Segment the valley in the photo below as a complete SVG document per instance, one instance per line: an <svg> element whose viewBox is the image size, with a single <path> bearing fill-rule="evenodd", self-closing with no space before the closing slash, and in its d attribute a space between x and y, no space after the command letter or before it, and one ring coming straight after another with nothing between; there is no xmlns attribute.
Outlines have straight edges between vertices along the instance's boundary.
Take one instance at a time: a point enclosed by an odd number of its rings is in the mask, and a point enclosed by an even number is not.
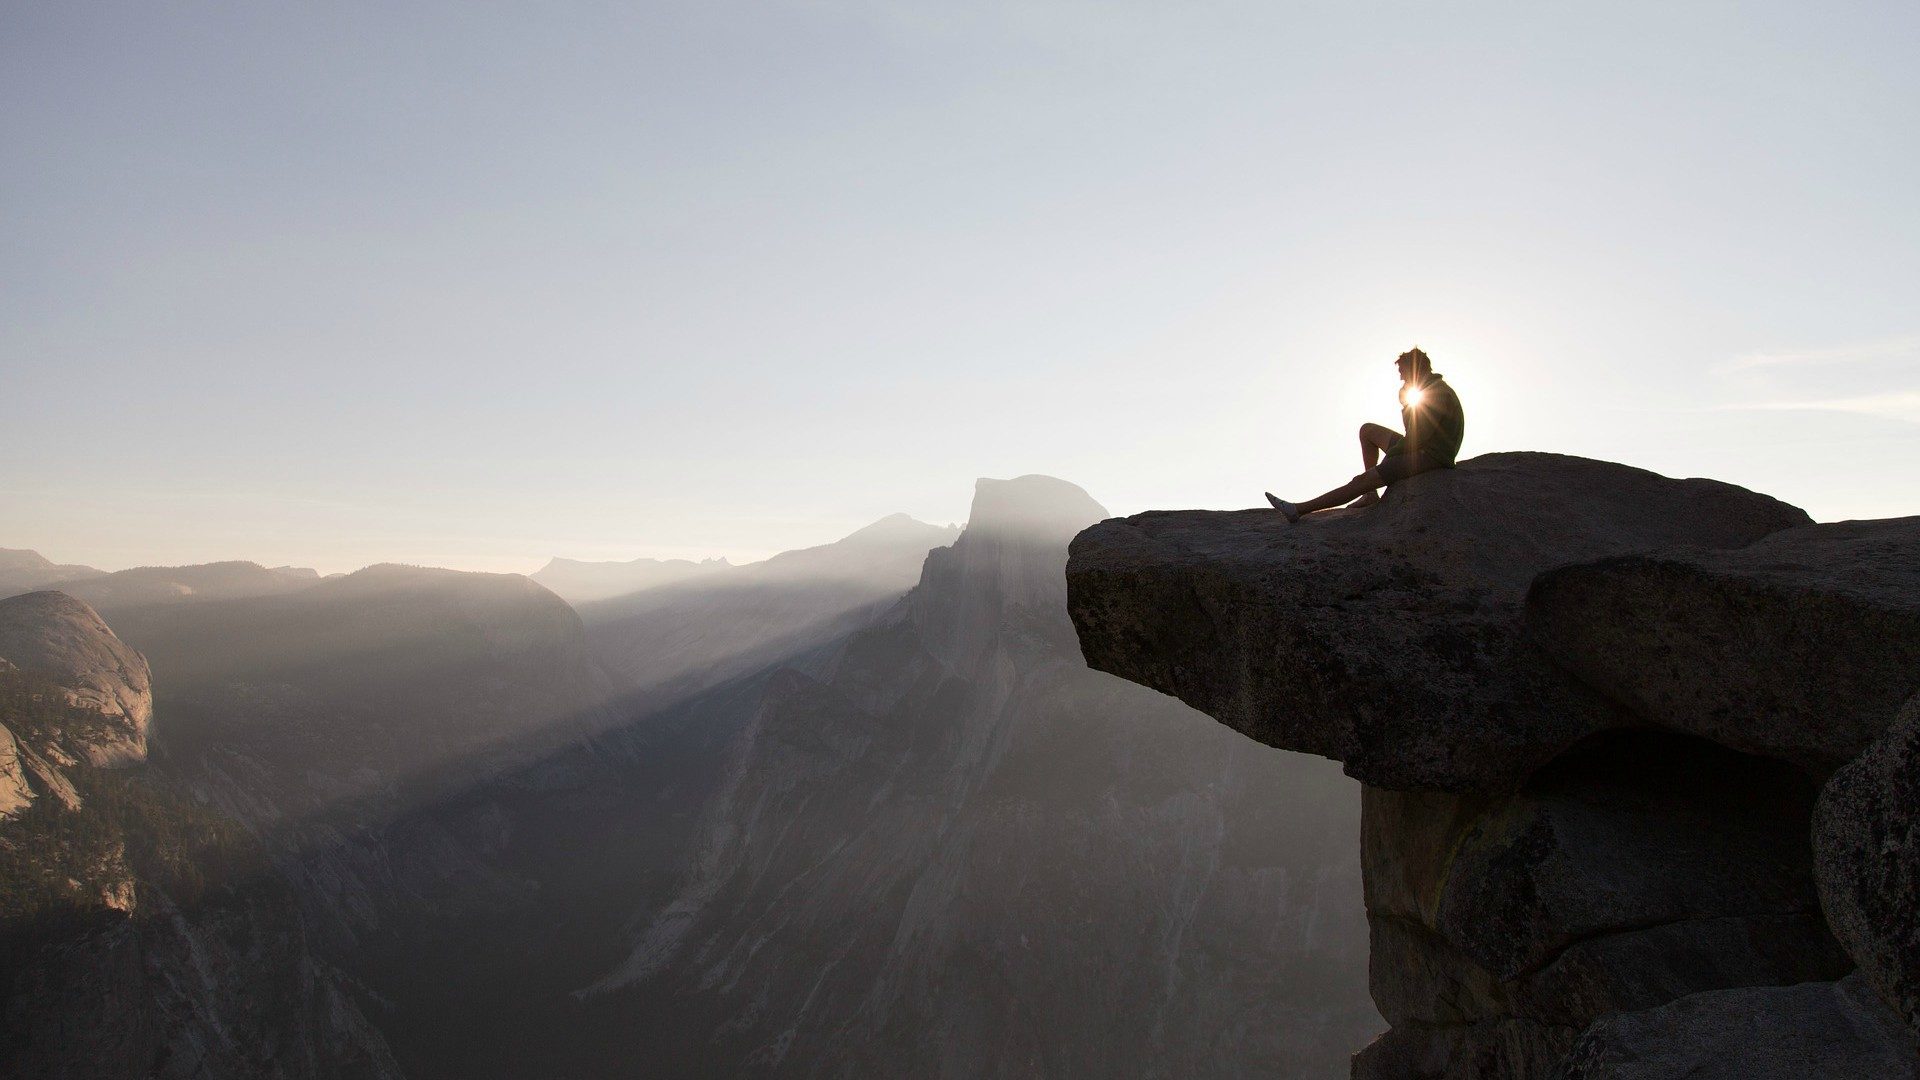
<svg viewBox="0 0 1920 1080"><path fill-rule="evenodd" d="M82 793L112 782L150 793L179 840L170 871L138 859L103 866L83 894L12 909L6 978L9 1075L55 1076L80 1017L191 979L201 999L128 1021L113 1075L189 1076L220 1052L261 1075L381 1077L715 1075L1326 1075L1382 1025L1366 996L1356 786L1328 762L1272 752L1169 699L1085 668L1065 617L1066 541L1107 513L1075 486L1045 477L981 482L964 531L890 517L837 543L742 566L710 566L623 596L566 602L528 578L385 565L327 578L243 564L153 569L52 582L151 665L152 720L145 757L111 767L69 766ZM27 770L28 816L0 822L0 842L64 820ZM124 814L93 826L109 849L137 850L156 827ZM201 835L230 838L192 891L178 877ZM109 987L77 988L77 958L125 954ZM43 602L44 591L0 601L0 612ZM223 1051L209 1031L255 1033Z"/></svg>

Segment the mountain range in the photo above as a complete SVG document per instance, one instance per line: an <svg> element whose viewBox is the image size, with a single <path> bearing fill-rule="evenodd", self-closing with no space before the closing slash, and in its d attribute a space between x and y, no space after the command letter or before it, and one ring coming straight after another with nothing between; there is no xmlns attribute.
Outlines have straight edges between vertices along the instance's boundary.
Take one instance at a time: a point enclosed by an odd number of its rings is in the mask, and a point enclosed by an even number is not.
<svg viewBox="0 0 1920 1080"><path fill-rule="evenodd" d="M641 558L628 561L585 561L555 557L530 577L572 604L607 599L731 568L731 564L723 557L696 561L682 559L664 560Z"/></svg>
<svg viewBox="0 0 1920 1080"><path fill-rule="evenodd" d="M980 482L965 531L914 523L903 515L841 540L747 566L722 566L577 608L521 576L382 566L324 580L223 563L96 588L99 629L151 664L152 718L145 758L62 766L86 809L66 810L30 769L19 772L31 806L0 825L0 887L47 879L33 852L60 846L9 838L87 835L61 866L110 852L84 894L113 893L119 905L39 894L3 908L6 1036L0 1051L8 1075L61 1076L82 1059L109 1076L597 1077L630 1075L1326 1075L1381 1026L1367 995L1356 839L1359 789L1327 762L1268 751L1165 697L1089 670L1080 658L1065 609L1066 540L1106 512L1074 485L1044 477ZM7 724L44 733L74 719L38 704L64 674L42 661L16 665L44 694L3 698ZM80 598L44 591L0 603L94 614Z"/></svg>

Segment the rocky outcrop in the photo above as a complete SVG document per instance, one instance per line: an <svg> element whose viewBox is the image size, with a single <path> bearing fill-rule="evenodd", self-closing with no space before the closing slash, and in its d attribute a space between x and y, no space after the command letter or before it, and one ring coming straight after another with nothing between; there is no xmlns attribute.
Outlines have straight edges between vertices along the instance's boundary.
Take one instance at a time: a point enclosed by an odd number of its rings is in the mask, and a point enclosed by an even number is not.
<svg viewBox="0 0 1920 1080"><path fill-rule="evenodd" d="M1788 760L1822 773L1852 758L1884 730L1903 701L1920 690L1920 517L1814 525L1777 532L1739 550L1659 552L1569 567L1541 575L1528 596L1527 617L1535 639L1559 662L1639 717L1743 751Z"/></svg>
<svg viewBox="0 0 1920 1080"><path fill-rule="evenodd" d="M66 726L50 735L43 751L64 765L80 759L96 766L124 765L144 760L153 699L149 667L144 657L117 637L88 605L60 592L45 591L0 600L0 655L22 670L38 674L61 686L73 706L98 714L99 723Z"/></svg>
<svg viewBox="0 0 1920 1080"><path fill-rule="evenodd" d="M1897 1019L1857 975L1833 983L1811 982L1793 986L1748 987L1695 994L1653 1009L1609 1017L1594 1025L1577 1042L1557 1080L1811 1080L1815 1078L1872 1078L1876 1080L1915 1080L1920 1070Z"/></svg>
<svg viewBox="0 0 1920 1080"><path fill-rule="evenodd" d="M18 741L4 725L0 725L0 818L13 817L31 805L36 796L28 779L28 767Z"/></svg>
<svg viewBox="0 0 1920 1080"><path fill-rule="evenodd" d="M1897 729L1822 796L1819 872L1812 851L1813 806L1820 781L1892 723L1895 707L1920 684L1920 519L1814 526L1798 510L1739 488L1550 455L1493 455L1396 485L1374 510L1337 512L1289 527L1274 513L1158 513L1102 523L1077 537L1067 575L1073 619L1091 664L1176 695L1270 745L1334 756L1367 783L1362 838L1375 1001L1394 1029L1354 1058L1354 1076L1373 1079L1582 1077L1881 1076L1874 1063L1913 1060L1913 1043L1838 980L1857 962L1896 1006L1913 970L1914 852L1901 847L1919 788ZM1769 1030L1762 1038L1741 1009L1763 1010Z"/></svg>
<svg viewBox="0 0 1920 1080"><path fill-rule="evenodd" d="M1172 694L1264 743L1341 759L1350 774L1373 786L1491 792L1512 791L1534 770L1590 733L1632 722L1600 696L1561 672L1520 633L1523 600L1538 573L1571 563L1678 544L1730 549L1809 520L1801 510L1743 489L1710 480L1671 480L1642 470L1556 454L1492 454L1396 487L1377 508L1316 516L1293 528L1271 511L1146 513L1097 525L1075 539L1068 575L1070 609L1089 665Z"/></svg>
<svg viewBox="0 0 1920 1080"><path fill-rule="evenodd" d="M1859 962L1862 974L1915 1032L1920 1032L1920 698L1908 700L1896 723L1857 759L1834 775L1822 792L1815 819L1814 840L1822 899L1835 934Z"/></svg>

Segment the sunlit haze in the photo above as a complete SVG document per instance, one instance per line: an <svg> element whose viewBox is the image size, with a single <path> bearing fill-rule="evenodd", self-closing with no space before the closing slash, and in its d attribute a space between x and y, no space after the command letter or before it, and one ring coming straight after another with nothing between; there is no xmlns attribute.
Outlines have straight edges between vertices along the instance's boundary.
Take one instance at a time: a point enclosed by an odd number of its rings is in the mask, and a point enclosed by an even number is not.
<svg viewBox="0 0 1920 1080"><path fill-rule="evenodd" d="M1312 5L719 3L681 5L10 5L0 20L0 223L0 544L103 568L238 559L347 571L379 560L527 573L549 558L754 557L828 541L896 511L938 524L965 520L976 477L1045 473L1074 481L1111 510L1257 506L1266 488L1304 498L1352 475L1360 422L1397 423L1395 355L1418 344L1461 395L1469 422L1463 457L1512 448L1561 451L1753 486L1829 519L1920 513L1920 64L1920 5Z"/></svg>

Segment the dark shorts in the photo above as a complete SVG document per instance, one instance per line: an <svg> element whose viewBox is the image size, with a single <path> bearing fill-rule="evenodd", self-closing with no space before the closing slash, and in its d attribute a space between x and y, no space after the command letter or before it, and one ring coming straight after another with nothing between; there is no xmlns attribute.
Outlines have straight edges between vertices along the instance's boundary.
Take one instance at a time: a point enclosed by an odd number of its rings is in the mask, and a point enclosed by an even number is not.
<svg viewBox="0 0 1920 1080"><path fill-rule="evenodd" d="M1390 485L1420 473L1453 466L1453 461L1444 455L1428 452L1411 453L1390 451L1375 468L1383 483Z"/></svg>

